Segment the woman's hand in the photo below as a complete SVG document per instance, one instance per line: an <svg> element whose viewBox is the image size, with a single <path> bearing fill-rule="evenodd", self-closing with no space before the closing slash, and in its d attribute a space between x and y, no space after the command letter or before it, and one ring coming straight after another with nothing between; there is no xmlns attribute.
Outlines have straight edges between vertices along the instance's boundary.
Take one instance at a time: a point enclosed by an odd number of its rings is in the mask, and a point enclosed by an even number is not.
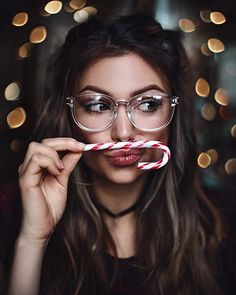
<svg viewBox="0 0 236 295"><path fill-rule="evenodd" d="M81 157L84 145L71 138L49 138L44 140L40 143L34 142L30 143L26 156L23 163L19 168L19 182L21 193L23 209L22 225L20 235L21 238L32 241L46 242L52 232L62 216L66 205L67 195L67 186L69 176ZM61 160L57 152L67 152Z"/></svg>

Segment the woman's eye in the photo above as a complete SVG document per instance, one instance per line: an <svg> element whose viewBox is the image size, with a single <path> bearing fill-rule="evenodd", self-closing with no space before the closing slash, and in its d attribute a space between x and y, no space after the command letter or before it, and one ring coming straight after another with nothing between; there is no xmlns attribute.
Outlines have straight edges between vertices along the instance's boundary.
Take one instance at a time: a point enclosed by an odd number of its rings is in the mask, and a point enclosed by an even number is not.
<svg viewBox="0 0 236 295"><path fill-rule="evenodd" d="M143 111L144 112L151 112L155 111L161 107L162 105L162 101L158 99L144 99L146 100L142 100L135 108L137 110Z"/></svg>
<svg viewBox="0 0 236 295"><path fill-rule="evenodd" d="M101 112L99 113L111 110L111 106L109 104L102 102L89 102L87 103L83 106L86 112Z"/></svg>

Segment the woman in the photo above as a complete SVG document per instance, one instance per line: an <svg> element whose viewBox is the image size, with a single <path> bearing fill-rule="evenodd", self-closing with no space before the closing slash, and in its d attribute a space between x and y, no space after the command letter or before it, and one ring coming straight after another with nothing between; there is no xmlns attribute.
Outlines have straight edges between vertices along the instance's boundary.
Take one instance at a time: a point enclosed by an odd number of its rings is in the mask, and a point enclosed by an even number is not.
<svg viewBox="0 0 236 295"><path fill-rule="evenodd" d="M164 30L152 17L144 15L124 16L107 24L96 18L71 30L64 43L51 64L45 94L45 100L38 126L38 141L30 144L24 161L19 170L19 180L22 202L22 225L16 242L9 289L9 294L123 294L222 294L219 278L217 259L218 248L221 236L218 214L199 190L195 170L195 144L192 124L190 120L192 103L186 92L186 59L182 48L175 33ZM169 146L172 154L169 164L157 171L143 171L136 168L137 161L155 161L161 157L160 151L153 149L143 149L89 152L83 153L84 144L95 143L137 141L142 140L158 140ZM153 112L159 109L158 121ZM136 109L143 114L136 116Z"/></svg>

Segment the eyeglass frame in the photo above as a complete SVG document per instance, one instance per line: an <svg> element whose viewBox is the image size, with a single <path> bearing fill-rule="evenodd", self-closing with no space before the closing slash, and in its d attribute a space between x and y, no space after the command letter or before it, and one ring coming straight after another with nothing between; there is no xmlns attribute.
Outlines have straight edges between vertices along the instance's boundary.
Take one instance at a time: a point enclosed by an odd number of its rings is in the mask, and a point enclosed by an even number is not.
<svg viewBox="0 0 236 295"><path fill-rule="evenodd" d="M174 109L173 110L171 115L169 119L165 124L160 127L151 129L147 128L142 128L133 122L130 107L131 102L135 99L145 94L139 94L132 97L130 97L130 101L124 100L126 99L121 99L118 101L115 100L115 98L109 95L102 93L97 92L90 95L100 95L110 99L114 104L114 116L111 122L104 128L94 129L88 128L82 125L77 119L74 113L74 104L79 97L84 95L88 95L90 94L84 93L73 96L66 97L66 104L70 107L71 113L73 120L78 127L85 131L90 132L99 132L104 131L110 128L114 123L118 115L119 105L124 105L125 107L126 114L131 124L136 128L141 131L148 132L153 132L161 130L168 126L172 119L174 115L175 107L179 102L180 98L177 96L170 95L163 93L158 92L158 93L153 94L145 93L147 95L151 95L155 98L159 96L165 97L165 98L169 99L170 107Z"/></svg>

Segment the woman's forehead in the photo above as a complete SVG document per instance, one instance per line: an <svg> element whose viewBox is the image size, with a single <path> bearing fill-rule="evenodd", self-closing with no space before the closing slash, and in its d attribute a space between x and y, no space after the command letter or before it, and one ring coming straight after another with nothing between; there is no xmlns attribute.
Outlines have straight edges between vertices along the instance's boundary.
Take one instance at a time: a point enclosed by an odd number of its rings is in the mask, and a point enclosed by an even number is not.
<svg viewBox="0 0 236 295"><path fill-rule="evenodd" d="M128 53L128 54L119 56L109 57L102 58L98 60L90 65L85 70L82 75L77 81L76 86L76 91L80 91L80 90L88 85L92 85L103 89L111 93L115 93L126 92L124 93L132 92L137 89L145 88L148 85L155 85L161 89L165 92L168 92L168 87L165 82L164 76L159 69L156 70L150 65L141 57L134 53Z"/></svg>

